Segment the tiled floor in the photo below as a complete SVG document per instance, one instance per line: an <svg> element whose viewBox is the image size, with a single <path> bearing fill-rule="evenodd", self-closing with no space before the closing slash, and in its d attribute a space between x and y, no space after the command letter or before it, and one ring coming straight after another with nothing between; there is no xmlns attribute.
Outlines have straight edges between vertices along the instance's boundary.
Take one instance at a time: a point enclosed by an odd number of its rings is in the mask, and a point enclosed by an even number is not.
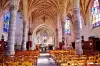
<svg viewBox="0 0 100 66"><path fill-rule="evenodd" d="M49 53L41 53L39 59L38 57L37 66L57 66L54 61L50 56Z"/></svg>

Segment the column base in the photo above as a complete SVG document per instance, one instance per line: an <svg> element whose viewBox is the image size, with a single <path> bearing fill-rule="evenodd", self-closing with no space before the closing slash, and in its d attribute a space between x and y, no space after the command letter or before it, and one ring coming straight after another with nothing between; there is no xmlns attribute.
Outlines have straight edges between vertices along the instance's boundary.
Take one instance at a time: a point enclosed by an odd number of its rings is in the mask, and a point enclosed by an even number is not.
<svg viewBox="0 0 100 66"><path fill-rule="evenodd" d="M27 50L26 47L27 42L23 42L22 44L22 48L23 52L25 50Z"/></svg>
<svg viewBox="0 0 100 66"><path fill-rule="evenodd" d="M77 50L76 51L77 56L78 55L82 55L83 54L83 50L81 49Z"/></svg>
<svg viewBox="0 0 100 66"><path fill-rule="evenodd" d="M70 47L67 47L64 49L68 50L72 50L74 48Z"/></svg>
<svg viewBox="0 0 100 66"><path fill-rule="evenodd" d="M34 50L35 49L35 45L33 44L31 48L31 50Z"/></svg>
<svg viewBox="0 0 100 66"><path fill-rule="evenodd" d="M56 45L54 46L54 50L56 50L60 47L57 45Z"/></svg>
<svg viewBox="0 0 100 66"><path fill-rule="evenodd" d="M22 45L22 50L26 50L26 45Z"/></svg>
<svg viewBox="0 0 100 66"><path fill-rule="evenodd" d="M30 47L29 50L34 50L34 47Z"/></svg>
<svg viewBox="0 0 100 66"><path fill-rule="evenodd" d="M15 54L15 51L7 51L6 54L7 56L11 56Z"/></svg>
<svg viewBox="0 0 100 66"><path fill-rule="evenodd" d="M33 46L29 49L32 50L36 49L35 48L35 46Z"/></svg>
<svg viewBox="0 0 100 66"><path fill-rule="evenodd" d="M81 42L80 40L76 40L75 42L75 46L76 54L80 55L84 54L83 53Z"/></svg>

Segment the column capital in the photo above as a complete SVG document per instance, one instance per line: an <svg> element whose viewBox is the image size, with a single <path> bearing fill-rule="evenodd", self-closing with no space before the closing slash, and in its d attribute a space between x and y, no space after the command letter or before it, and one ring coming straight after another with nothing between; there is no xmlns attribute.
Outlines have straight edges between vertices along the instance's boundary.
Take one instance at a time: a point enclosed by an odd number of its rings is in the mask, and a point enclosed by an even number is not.
<svg viewBox="0 0 100 66"><path fill-rule="evenodd" d="M19 7L19 4L20 0L10 0L10 5L18 5Z"/></svg>
<svg viewBox="0 0 100 66"><path fill-rule="evenodd" d="M61 23L65 23L63 20Z"/></svg>
<svg viewBox="0 0 100 66"><path fill-rule="evenodd" d="M28 21L24 19L23 24L28 23Z"/></svg>
<svg viewBox="0 0 100 66"><path fill-rule="evenodd" d="M23 24L26 24L27 22L28 21L23 21Z"/></svg>
<svg viewBox="0 0 100 66"><path fill-rule="evenodd" d="M56 28L56 31L58 31L58 28Z"/></svg>
<svg viewBox="0 0 100 66"><path fill-rule="evenodd" d="M80 12L80 3L79 5L80 0L73 0L73 10L76 14L76 12Z"/></svg>
<svg viewBox="0 0 100 66"><path fill-rule="evenodd" d="M61 22L62 28L64 28L65 24L65 22Z"/></svg>
<svg viewBox="0 0 100 66"><path fill-rule="evenodd" d="M10 0L10 10L18 10L19 8L19 4L20 0Z"/></svg>
<svg viewBox="0 0 100 66"><path fill-rule="evenodd" d="M79 7L80 6L79 2L80 4L80 0L74 0L72 1L73 7Z"/></svg>
<svg viewBox="0 0 100 66"><path fill-rule="evenodd" d="M10 5L10 10L18 10L19 8L19 6L15 5Z"/></svg>
<svg viewBox="0 0 100 66"><path fill-rule="evenodd" d="M65 41L65 37L62 37L62 41Z"/></svg>
<svg viewBox="0 0 100 66"><path fill-rule="evenodd" d="M75 14L80 13L80 7L78 7L74 6L72 11L74 15Z"/></svg>

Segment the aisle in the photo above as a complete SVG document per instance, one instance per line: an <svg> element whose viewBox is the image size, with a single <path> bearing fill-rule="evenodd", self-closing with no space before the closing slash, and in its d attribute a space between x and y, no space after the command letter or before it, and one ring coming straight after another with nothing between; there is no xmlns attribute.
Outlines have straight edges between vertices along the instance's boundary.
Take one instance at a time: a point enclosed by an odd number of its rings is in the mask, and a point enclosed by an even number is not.
<svg viewBox="0 0 100 66"><path fill-rule="evenodd" d="M41 53L39 59L38 57L37 66L57 66L53 60L50 56L49 53Z"/></svg>

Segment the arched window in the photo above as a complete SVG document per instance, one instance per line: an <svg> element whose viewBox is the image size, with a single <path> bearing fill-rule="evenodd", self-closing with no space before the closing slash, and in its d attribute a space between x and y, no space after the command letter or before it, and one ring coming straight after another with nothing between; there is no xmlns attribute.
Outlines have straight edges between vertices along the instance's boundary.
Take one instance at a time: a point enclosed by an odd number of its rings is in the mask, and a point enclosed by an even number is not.
<svg viewBox="0 0 100 66"><path fill-rule="evenodd" d="M4 16L4 25L3 30L4 32L8 32L9 25L10 15L9 11L5 11Z"/></svg>
<svg viewBox="0 0 100 66"><path fill-rule="evenodd" d="M71 30L70 25L71 27L70 23L70 19L68 18L66 18L65 27L65 32L67 35L71 35Z"/></svg>
<svg viewBox="0 0 100 66"><path fill-rule="evenodd" d="M93 28L100 26L100 8L99 1L98 0L94 0L92 7L92 24Z"/></svg>

